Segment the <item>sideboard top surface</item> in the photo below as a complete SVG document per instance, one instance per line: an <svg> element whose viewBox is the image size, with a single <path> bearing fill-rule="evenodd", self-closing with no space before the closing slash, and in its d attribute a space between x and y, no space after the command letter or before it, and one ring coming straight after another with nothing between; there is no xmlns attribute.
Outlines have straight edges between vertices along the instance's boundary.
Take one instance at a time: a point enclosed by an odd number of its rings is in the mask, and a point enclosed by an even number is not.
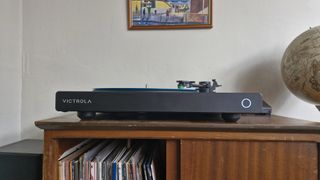
<svg viewBox="0 0 320 180"><path fill-rule="evenodd" d="M48 130L155 130L198 131L227 131L262 132L294 132L315 133L320 134L320 123L278 116L273 115L269 116L242 116L241 119L236 122L230 123L219 120L186 120L114 120L110 119L106 120L99 120L81 121L75 114L71 114L44 120L35 121L35 125L41 129Z"/></svg>

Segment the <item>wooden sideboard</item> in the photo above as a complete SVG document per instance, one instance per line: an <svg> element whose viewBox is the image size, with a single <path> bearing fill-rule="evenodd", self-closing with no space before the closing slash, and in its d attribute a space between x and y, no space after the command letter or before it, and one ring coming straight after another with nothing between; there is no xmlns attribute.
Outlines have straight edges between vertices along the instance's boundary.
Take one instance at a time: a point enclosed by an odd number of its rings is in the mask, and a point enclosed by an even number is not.
<svg viewBox="0 0 320 180"><path fill-rule="evenodd" d="M58 180L58 157L67 149L73 146L83 139L90 138L121 139L143 139L164 141L164 157L165 167L164 176L168 180L257 180L319 180L319 154L320 132L320 123L306 121L276 116L242 116L237 123L226 123L222 121L172 120L161 121L157 120L115 120L81 121L74 114L50 119L35 121L36 126L44 130L43 180Z"/></svg>

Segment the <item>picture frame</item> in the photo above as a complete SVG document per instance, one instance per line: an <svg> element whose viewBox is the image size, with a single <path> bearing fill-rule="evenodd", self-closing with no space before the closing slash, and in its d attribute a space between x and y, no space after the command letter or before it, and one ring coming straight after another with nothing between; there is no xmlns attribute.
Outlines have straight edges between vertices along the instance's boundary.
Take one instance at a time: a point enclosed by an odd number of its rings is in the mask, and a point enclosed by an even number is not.
<svg viewBox="0 0 320 180"><path fill-rule="evenodd" d="M205 28L212 28L212 11L213 7L212 0L127 0L128 8L127 7L128 19L128 30L137 30L160 29L182 29Z"/></svg>

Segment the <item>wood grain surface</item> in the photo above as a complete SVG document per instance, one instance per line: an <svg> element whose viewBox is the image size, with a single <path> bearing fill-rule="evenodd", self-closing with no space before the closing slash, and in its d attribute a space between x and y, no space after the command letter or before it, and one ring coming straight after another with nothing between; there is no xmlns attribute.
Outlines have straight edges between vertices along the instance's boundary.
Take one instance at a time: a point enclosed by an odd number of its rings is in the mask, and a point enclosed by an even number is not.
<svg viewBox="0 0 320 180"><path fill-rule="evenodd" d="M82 121L74 115L67 115L65 116L57 117L44 120L36 121L35 124L38 128L49 130L125 130L154 130L195 131L232 131L255 132L292 132L315 133L320 132L320 122L313 122L290 118L271 115L273 116L242 116L239 121L232 123L228 123L221 120L214 120L216 119L208 120L191 119L173 120L175 119L167 120L134 120L130 119L124 120L104 119L96 120Z"/></svg>
<svg viewBox="0 0 320 180"><path fill-rule="evenodd" d="M315 143L294 142L248 142L244 141L240 142L236 141L219 141L197 140L181 140L181 179L186 180L318 180L318 157L317 144Z"/></svg>
<svg viewBox="0 0 320 180"><path fill-rule="evenodd" d="M318 151L320 140L320 123L311 122L277 116L244 116L236 123L194 121L180 121L176 120L164 121L149 121L127 120L120 121L112 120L88 121L81 121L73 115L42 120L35 122L37 126L45 130L44 137L43 180L58 180L58 158L65 150L73 146L82 139L90 138L125 139L148 139L161 140L165 146L165 156L166 172L164 176L168 180L205 180L209 179L216 180L318 180L319 161Z"/></svg>
<svg viewBox="0 0 320 180"><path fill-rule="evenodd" d="M175 180L179 179L179 175L180 175L178 171L180 164L180 157L177 155L179 155L180 147L180 141L176 140L167 140L166 143L166 180Z"/></svg>

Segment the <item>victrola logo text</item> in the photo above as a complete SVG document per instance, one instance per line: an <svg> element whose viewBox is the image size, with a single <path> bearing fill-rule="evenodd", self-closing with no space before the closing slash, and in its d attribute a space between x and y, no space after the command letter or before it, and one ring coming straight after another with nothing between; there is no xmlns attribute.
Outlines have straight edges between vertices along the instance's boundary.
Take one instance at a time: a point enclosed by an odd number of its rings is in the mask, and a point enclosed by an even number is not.
<svg viewBox="0 0 320 180"><path fill-rule="evenodd" d="M62 99L62 102L65 104L92 104L92 101L89 99Z"/></svg>

